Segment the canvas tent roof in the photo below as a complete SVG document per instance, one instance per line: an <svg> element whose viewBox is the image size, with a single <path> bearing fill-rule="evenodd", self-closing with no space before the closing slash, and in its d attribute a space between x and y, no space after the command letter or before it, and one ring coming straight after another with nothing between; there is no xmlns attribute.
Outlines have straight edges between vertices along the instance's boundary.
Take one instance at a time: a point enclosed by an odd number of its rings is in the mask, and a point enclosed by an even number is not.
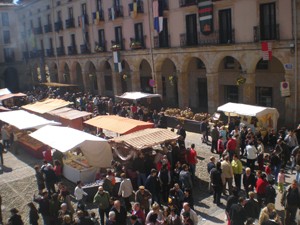
<svg viewBox="0 0 300 225"><path fill-rule="evenodd" d="M113 115L108 115L104 116L98 116L89 120L88 120L83 123L96 127L115 132L119 134L127 134L140 130L148 128L153 128L154 124L153 123L145 122L138 120L131 119Z"/></svg>
<svg viewBox="0 0 300 225"><path fill-rule="evenodd" d="M29 105L22 106L22 108L27 110L41 114L43 114L54 110L60 108L73 104L74 103L70 102L60 99L44 99L46 100L36 102L32 104L27 104Z"/></svg>
<svg viewBox="0 0 300 225"><path fill-rule="evenodd" d="M110 143L115 144L123 144L132 148L139 150L158 145L168 141L172 141L177 139L180 136L175 133L166 129L158 128L149 128L151 129L147 129L139 131L129 134L114 138L109 140Z"/></svg>
<svg viewBox="0 0 300 225"><path fill-rule="evenodd" d="M59 151L64 153L78 147L80 147L83 153L91 166L98 167L108 167L111 165L112 155L111 147L106 140L84 132L71 128L65 127L49 126L45 126L30 134L30 136Z"/></svg>
<svg viewBox="0 0 300 225"><path fill-rule="evenodd" d="M17 97L23 97L28 96L26 94L22 93L12 93L10 94L5 94L0 96L0 101L2 101L10 98Z"/></svg>
<svg viewBox="0 0 300 225"><path fill-rule="evenodd" d="M115 96L118 98L126 99L137 100L142 98L146 98L159 97L161 98L161 95L157 94L153 94L140 92L126 92L120 96Z"/></svg>
<svg viewBox="0 0 300 225"><path fill-rule="evenodd" d="M2 88L4 89L0 89L0 96L7 94L11 94L10 90L6 88Z"/></svg>
<svg viewBox="0 0 300 225"><path fill-rule="evenodd" d="M217 111L222 111L228 116L245 116L262 117L268 114L272 115L273 125L274 128L278 127L277 126L277 121L279 117L279 113L276 108L265 107L259 106L250 105L237 103L232 103L230 102L218 107Z"/></svg>
<svg viewBox="0 0 300 225"><path fill-rule="evenodd" d="M57 109L49 112L50 115L52 115L60 117L71 120L75 119L92 115L92 113L84 111L81 111L66 107L62 107L64 108Z"/></svg>
<svg viewBox="0 0 300 225"><path fill-rule="evenodd" d="M60 125L60 123L59 123L45 119L41 117L25 111L23 110L14 110L16 111L1 112L0 115L0 120L1 120L21 130L26 129L34 128L38 128L49 124L56 125Z"/></svg>

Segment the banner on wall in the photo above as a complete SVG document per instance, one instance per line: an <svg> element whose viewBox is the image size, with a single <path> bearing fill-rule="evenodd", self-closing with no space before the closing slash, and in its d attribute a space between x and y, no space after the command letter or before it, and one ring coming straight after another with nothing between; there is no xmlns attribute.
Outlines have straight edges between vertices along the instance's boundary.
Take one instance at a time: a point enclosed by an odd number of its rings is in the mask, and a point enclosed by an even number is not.
<svg viewBox="0 0 300 225"><path fill-rule="evenodd" d="M213 4L211 0L199 0L198 5L198 10L200 26L200 30L202 34L207 35L211 34L213 31Z"/></svg>

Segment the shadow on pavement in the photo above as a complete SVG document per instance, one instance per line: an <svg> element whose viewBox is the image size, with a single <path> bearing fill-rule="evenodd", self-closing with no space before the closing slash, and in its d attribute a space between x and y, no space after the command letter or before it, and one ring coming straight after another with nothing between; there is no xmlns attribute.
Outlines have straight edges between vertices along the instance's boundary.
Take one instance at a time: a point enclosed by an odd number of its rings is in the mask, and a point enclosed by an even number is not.
<svg viewBox="0 0 300 225"><path fill-rule="evenodd" d="M12 168L8 167L7 168L4 164L2 167L2 171L6 173L12 172L13 171Z"/></svg>

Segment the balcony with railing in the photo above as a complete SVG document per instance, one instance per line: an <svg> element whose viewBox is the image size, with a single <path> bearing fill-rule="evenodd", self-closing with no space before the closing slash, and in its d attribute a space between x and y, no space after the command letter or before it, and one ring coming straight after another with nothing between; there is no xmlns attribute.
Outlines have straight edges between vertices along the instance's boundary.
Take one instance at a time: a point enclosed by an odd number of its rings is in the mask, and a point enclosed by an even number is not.
<svg viewBox="0 0 300 225"><path fill-rule="evenodd" d="M76 55L77 53L77 48L74 44L73 46L68 46L68 55Z"/></svg>
<svg viewBox="0 0 300 225"><path fill-rule="evenodd" d="M62 21L59 21L55 22L55 31L58 32L61 30L63 30L63 22Z"/></svg>
<svg viewBox="0 0 300 225"><path fill-rule="evenodd" d="M29 57L33 59L34 58L38 58L38 56L39 56L37 51L35 49L34 51L30 51L29 53Z"/></svg>
<svg viewBox="0 0 300 225"><path fill-rule="evenodd" d="M108 10L109 20L113 20L117 18L120 18L124 16L123 11L123 6L118 6L120 7L109 8Z"/></svg>
<svg viewBox="0 0 300 225"><path fill-rule="evenodd" d="M124 50L124 45L125 39L121 40L123 41L116 40L118 41L112 40L111 41L111 50L113 51L117 51Z"/></svg>
<svg viewBox="0 0 300 225"><path fill-rule="evenodd" d="M78 16L78 26L81 27L82 27L83 22L85 25L89 25L89 19L87 14L82 14L84 15Z"/></svg>
<svg viewBox="0 0 300 225"><path fill-rule="evenodd" d="M53 57L54 55L54 50L52 49L46 49L46 53L47 57Z"/></svg>
<svg viewBox="0 0 300 225"><path fill-rule="evenodd" d="M44 24L44 29L45 33L53 32L52 31L52 24L46 24L45 26Z"/></svg>
<svg viewBox="0 0 300 225"><path fill-rule="evenodd" d="M90 54L91 53L89 48L88 48L87 44L82 44L84 45L80 45L81 54Z"/></svg>
<svg viewBox="0 0 300 225"><path fill-rule="evenodd" d="M277 25L269 26L262 26L264 27L258 26L254 26L253 29L253 34L254 42L256 42L264 40L280 40L280 33L279 24L275 24Z"/></svg>
<svg viewBox="0 0 300 225"><path fill-rule="evenodd" d="M231 31L225 32L220 32L219 30L215 30L215 31L208 35L204 35L200 32L198 32L197 40L188 40L187 36L189 35L185 33L181 34L180 35L180 46L183 47L193 46L198 45L202 46L209 45L231 44L235 43L235 30L233 29L229 30Z"/></svg>
<svg viewBox="0 0 300 225"><path fill-rule="evenodd" d="M37 35L44 33L43 32L43 31L42 27L38 27L34 28L34 34Z"/></svg>
<svg viewBox="0 0 300 225"><path fill-rule="evenodd" d="M65 55L65 51L64 47L58 47L57 49L56 47L57 56L64 56Z"/></svg>
<svg viewBox="0 0 300 225"><path fill-rule="evenodd" d="M169 35L165 37L160 38L162 39L160 40L159 36L155 36L154 39L154 48L169 48L170 46L170 35Z"/></svg>
<svg viewBox="0 0 300 225"><path fill-rule="evenodd" d="M141 14L145 13L144 12L144 5L143 1L137 1L136 5L137 3L137 6L136 13ZM129 3L128 6L129 13L127 14L131 15L132 15L132 14L134 10L134 3Z"/></svg>
<svg viewBox="0 0 300 225"><path fill-rule="evenodd" d="M97 25L102 21L105 21L104 16L104 11L102 10L100 10L92 13L93 23Z"/></svg>
<svg viewBox="0 0 300 225"><path fill-rule="evenodd" d="M74 18L70 18L65 21L66 27L66 29L71 28L75 28L75 25Z"/></svg>
<svg viewBox="0 0 300 225"><path fill-rule="evenodd" d="M179 0L179 6L181 7L185 7L195 5L197 5L197 0Z"/></svg>
<svg viewBox="0 0 300 225"><path fill-rule="evenodd" d="M100 43L96 42L95 45L95 49L94 50L96 53L105 52L107 51L106 42L107 41L104 41Z"/></svg>
<svg viewBox="0 0 300 225"><path fill-rule="evenodd" d="M38 50L37 49L37 53L38 57L44 58L42 57L46 56L44 54L44 50L42 49Z"/></svg>

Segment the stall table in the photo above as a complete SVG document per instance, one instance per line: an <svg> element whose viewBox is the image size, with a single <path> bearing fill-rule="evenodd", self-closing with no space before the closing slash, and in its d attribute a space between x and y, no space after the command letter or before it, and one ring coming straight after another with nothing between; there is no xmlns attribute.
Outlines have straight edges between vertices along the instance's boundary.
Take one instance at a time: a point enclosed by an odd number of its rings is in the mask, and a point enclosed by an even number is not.
<svg viewBox="0 0 300 225"><path fill-rule="evenodd" d="M92 180L95 180L96 175L97 171L97 168L92 167L80 169L75 168L67 164L64 164L63 169L63 173L64 177L71 181L75 183L80 180L84 183L88 183Z"/></svg>

